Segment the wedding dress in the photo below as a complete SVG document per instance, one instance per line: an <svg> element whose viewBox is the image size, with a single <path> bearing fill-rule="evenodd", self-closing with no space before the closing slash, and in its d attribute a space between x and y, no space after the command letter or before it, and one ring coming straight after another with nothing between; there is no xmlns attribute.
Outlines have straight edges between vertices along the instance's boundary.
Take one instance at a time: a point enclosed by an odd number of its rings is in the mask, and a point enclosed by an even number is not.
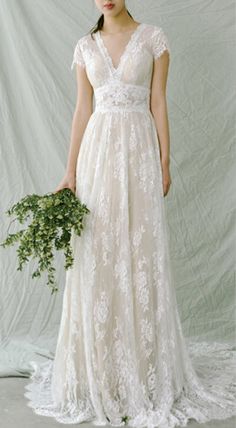
<svg viewBox="0 0 236 428"><path fill-rule="evenodd" d="M24 395L30 400L26 403L38 414L54 417L58 422L71 424L90 420L90 424L120 426L126 423L130 426L168 428L187 425L189 419L194 419L200 423L214 419L224 419L236 414L235 349L226 344L188 341L183 337L169 258L169 243L166 219L158 138L153 117L150 108L150 89L154 60L170 49L168 39L162 28L155 25L141 23L133 31L116 68L100 31L94 34L94 41L89 33L80 38L75 47L71 70L76 63L85 69L94 91L96 106L88 122L82 140L76 168L76 194L91 211L86 217L84 229L80 237L72 234L71 241L75 259L74 266L66 272L63 307L57 343L55 358L40 364L31 361L33 370Z"/></svg>

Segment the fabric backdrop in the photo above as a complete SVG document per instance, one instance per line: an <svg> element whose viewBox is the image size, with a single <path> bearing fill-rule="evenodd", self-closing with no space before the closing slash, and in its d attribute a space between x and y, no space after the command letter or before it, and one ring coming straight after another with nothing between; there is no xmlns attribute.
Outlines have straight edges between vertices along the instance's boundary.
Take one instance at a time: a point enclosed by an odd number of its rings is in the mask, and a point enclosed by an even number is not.
<svg viewBox="0 0 236 428"><path fill-rule="evenodd" d="M172 185L165 202L167 208L171 247L171 259L179 309L185 336L202 340L233 341L235 334L235 236L234 211L235 177L233 173L234 149L235 94L233 78L236 74L234 45L235 39L234 2L230 0L187 0L145 0L145 9L141 0L129 1L126 5L136 21L160 25L168 36L171 49L171 57L167 93L171 142L171 158L170 162ZM1 242L5 238L10 219L5 213L10 206L24 196L31 193L44 194L55 189L64 174L69 146L71 124L76 98L76 82L75 71L70 69L74 48L78 39L92 28L99 16L93 0L0 0L0 81L1 101L0 105L1 189ZM62 254L56 256L57 275L60 291L52 296L46 284L46 275L39 279L32 279L31 275L35 264L31 262L21 272L17 271L16 246L4 250L1 246L0 315L1 342L0 351L0 376L28 376L30 371L29 361L33 359L40 361L46 358L53 358L61 314L65 275ZM17 224L13 223L11 232L18 230Z"/></svg>

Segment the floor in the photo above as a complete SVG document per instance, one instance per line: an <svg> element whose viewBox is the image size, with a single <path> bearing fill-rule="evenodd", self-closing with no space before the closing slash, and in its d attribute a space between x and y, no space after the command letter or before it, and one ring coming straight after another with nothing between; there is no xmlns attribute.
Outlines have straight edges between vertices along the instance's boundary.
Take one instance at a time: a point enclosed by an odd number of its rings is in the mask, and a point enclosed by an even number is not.
<svg viewBox="0 0 236 428"><path fill-rule="evenodd" d="M27 404L27 399L24 395L24 385L28 382L28 378L12 377L0 378L0 428L52 428L56 427L61 428L72 428L73 425L67 425L58 423L54 419L42 416L36 415L33 411ZM198 424L194 422L190 422L187 426L189 428L236 428L236 417L221 421L212 421L206 424ZM84 428L95 427L89 423L84 423L82 424L76 424ZM128 424L124 426L128 428Z"/></svg>

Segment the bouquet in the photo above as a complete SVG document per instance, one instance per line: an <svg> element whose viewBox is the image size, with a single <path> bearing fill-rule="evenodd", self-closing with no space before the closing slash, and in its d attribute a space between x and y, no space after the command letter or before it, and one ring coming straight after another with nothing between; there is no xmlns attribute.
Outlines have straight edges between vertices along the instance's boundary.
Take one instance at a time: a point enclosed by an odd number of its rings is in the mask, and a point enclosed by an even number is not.
<svg viewBox="0 0 236 428"><path fill-rule="evenodd" d="M39 277L43 271L47 270L47 284L51 289L51 294L58 290L55 279L53 261L53 250L63 250L65 258L65 269L71 268L74 261L70 242L72 229L79 237L84 226L83 221L84 215L89 213L90 211L75 195L69 188L65 188L55 193L51 193L41 196L36 194L28 195L23 198L5 212L10 216L14 214L16 217L11 221L10 226L13 221L18 220L21 225L31 217L32 221L26 228L12 234L8 233L7 238L0 245L4 247L20 242L17 251L19 263L17 269L21 271L23 266L31 258L38 258L38 268L32 273L32 278Z"/></svg>

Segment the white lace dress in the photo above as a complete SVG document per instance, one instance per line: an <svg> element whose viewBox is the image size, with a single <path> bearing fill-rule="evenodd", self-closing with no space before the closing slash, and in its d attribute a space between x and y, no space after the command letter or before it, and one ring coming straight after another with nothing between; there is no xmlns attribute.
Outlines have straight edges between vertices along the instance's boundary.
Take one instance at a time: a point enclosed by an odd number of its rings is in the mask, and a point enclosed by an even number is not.
<svg viewBox="0 0 236 428"><path fill-rule="evenodd" d="M49 360L40 364L32 362L33 369L30 382L26 387L27 404L38 414L54 417L58 422L71 424L91 420L90 424L120 426L128 422L129 426L169 428L177 426L185 426L190 418L200 422L216 419L224 419L236 414L235 349L224 344L187 342L183 337L171 271L158 139L153 116L150 110L150 88L154 58L158 58L166 50L170 51L167 38L161 27L141 22L132 34L118 65L115 69L101 34L96 32L92 40L90 33L80 38L75 48L72 66L76 63L84 67L94 90L96 105L84 133L77 162L76 179L76 194L91 211L85 221L85 227L80 237L72 236L75 261L74 267L67 271L62 314L54 360Z"/></svg>

